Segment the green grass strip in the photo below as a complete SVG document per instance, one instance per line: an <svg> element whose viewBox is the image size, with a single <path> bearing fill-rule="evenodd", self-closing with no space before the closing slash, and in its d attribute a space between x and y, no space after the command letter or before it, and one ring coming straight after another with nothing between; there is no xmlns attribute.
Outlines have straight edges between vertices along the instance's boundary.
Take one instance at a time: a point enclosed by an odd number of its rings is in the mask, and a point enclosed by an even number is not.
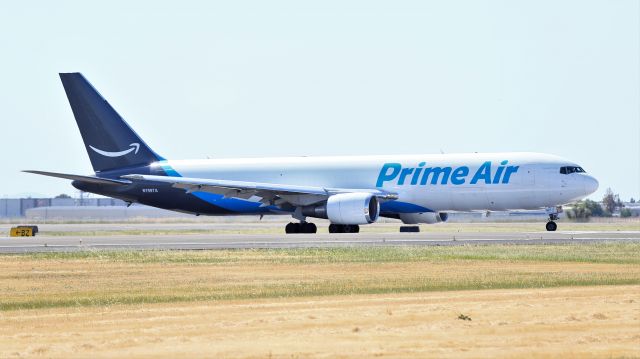
<svg viewBox="0 0 640 359"><path fill-rule="evenodd" d="M250 264L263 263L319 264L326 263L375 263L431 261L468 260L536 261L626 264L640 264L640 242L611 242L607 243L583 244L572 243L547 245L543 244L437 246L417 247L351 247L329 248L271 249L210 250L198 251L172 251L155 250L145 251L117 250L111 251L93 250L70 252L55 252L16 254L0 254L0 261L5 257L21 257L39 260L90 260L143 263L184 263L203 264L246 263Z"/></svg>

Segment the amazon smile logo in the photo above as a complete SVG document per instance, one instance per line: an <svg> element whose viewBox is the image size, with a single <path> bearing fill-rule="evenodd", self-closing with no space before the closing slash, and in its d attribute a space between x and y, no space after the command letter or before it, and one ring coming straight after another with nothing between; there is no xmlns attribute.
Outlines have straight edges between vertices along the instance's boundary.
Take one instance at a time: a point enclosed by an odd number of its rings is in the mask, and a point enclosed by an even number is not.
<svg viewBox="0 0 640 359"><path fill-rule="evenodd" d="M89 146L93 151L101 155L108 157L119 157L124 156L134 151L134 155L138 153L140 147L140 143L133 143L129 145L131 148L122 151L116 152L112 152L101 150L97 148L90 145Z"/></svg>

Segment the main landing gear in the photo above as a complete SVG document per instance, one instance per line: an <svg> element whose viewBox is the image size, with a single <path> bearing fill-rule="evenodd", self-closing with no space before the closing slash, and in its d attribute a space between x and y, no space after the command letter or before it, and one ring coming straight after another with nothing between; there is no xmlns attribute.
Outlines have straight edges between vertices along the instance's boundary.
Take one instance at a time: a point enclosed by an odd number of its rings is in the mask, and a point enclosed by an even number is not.
<svg viewBox="0 0 640 359"><path fill-rule="evenodd" d="M288 234L297 233L316 233L317 231L317 227L314 223L306 222L292 223L294 222L288 223L285 228L285 232Z"/></svg>
<svg viewBox="0 0 640 359"><path fill-rule="evenodd" d="M285 230L286 234L306 233L310 233L312 234L317 232L317 227L314 223L304 222L291 222L286 225ZM359 233L359 225L353 225L331 224L329 227L329 233Z"/></svg>
<svg viewBox="0 0 640 359"><path fill-rule="evenodd" d="M352 225L334 224L330 224L328 230L329 228L329 233L359 233L359 225Z"/></svg>

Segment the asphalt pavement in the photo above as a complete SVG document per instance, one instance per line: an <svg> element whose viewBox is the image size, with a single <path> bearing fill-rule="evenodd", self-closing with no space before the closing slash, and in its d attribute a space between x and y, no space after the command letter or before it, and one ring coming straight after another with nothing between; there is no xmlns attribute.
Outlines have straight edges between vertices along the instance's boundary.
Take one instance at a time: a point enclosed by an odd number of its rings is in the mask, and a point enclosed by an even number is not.
<svg viewBox="0 0 640 359"><path fill-rule="evenodd" d="M617 231L613 232L591 231L559 232L506 232L484 233L456 232L384 233L334 234L323 233L315 234L175 234L149 235L85 235L54 236L40 235L34 237L0 238L0 253L12 253L97 250L199 250L222 249L263 248L300 248L390 246L450 246L455 245L526 244L594 243L607 242L640 242L640 231Z"/></svg>

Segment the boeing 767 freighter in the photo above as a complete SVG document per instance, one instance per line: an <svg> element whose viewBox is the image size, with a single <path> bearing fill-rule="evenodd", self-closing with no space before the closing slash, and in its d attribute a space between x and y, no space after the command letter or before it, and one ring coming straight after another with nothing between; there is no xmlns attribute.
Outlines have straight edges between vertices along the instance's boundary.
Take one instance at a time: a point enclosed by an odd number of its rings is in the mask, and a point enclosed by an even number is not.
<svg viewBox="0 0 640 359"><path fill-rule="evenodd" d="M561 205L584 198L598 189L598 182L576 163L553 155L537 153L491 153L373 156L258 158L189 160L167 160L152 150L80 73L61 73L61 79L95 173L91 175L77 175L38 171L27 172L73 180L72 185L80 190L155 207L198 215L291 215L295 221L286 226L285 233L316 233L316 225L305 220L310 217L328 219L330 233L357 233L360 225L375 223L380 217L396 218L407 224L446 222L449 211L473 211L545 209L549 217L546 227L547 231L555 231Z"/></svg>

